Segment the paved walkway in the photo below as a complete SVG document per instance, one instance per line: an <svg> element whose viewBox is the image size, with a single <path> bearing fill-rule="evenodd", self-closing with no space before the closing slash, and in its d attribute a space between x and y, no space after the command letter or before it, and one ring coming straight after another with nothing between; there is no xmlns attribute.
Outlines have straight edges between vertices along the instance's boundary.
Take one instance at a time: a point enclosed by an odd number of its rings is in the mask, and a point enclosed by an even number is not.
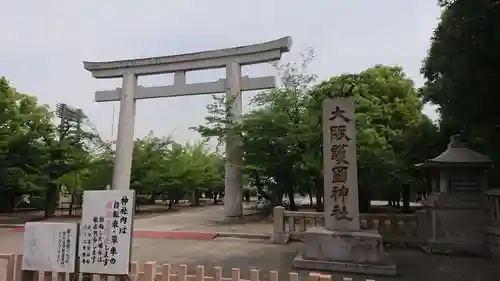
<svg viewBox="0 0 500 281"><path fill-rule="evenodd" d="M209 225L211 221L222 217L223 206L219 205L211 205L207 206L193 207L183 209L182 211L168 214L136 219L134 222L134 228L138 230L174 231L184 230L189 227L198 226Z"/></svg>
<svg viewBox="0 0 500 281"><path fill-rule="evenodd" d="M158 214L154 216L136 218L134 221L134 237L139 238L179 238L205 240L211 240L219 233L240 233L251 234L253 237L270 235L272 231L272 224L264 222L250 223L238 223L229 225L217 223L213 221L220 221L223 217L223 205L208 205L206 206L194 207L186 208L181 211L163 214ZM11 230L11 231L23 233L25 227L18 227Z"/></svg>
<svg viewBox="0 0 500 281"><path fill-rule="evenodd" d="M223 205L195 207L183 209L181 212L172 213L153 217L136 219L134 222L134 230L142 230L166 232L176 231L191 232L207 232L211 233L226 232L269 234L272 232L272 224L264 222L261 222L242 224L222 225L214 222L223 218Z"/></svg>

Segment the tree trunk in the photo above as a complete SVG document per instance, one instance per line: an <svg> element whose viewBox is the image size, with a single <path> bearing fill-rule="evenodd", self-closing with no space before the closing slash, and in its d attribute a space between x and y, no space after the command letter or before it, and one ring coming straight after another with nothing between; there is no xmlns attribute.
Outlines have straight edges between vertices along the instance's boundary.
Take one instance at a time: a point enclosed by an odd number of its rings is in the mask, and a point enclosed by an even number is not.
<svg viewBox="0 0 500 281"><path fill-rule="evenodd" d="M315 208L317 212L323 212L324 210L323 201L322 203L323 191L323 178L321 177L316 177L315 182L315 190L316 190L315 194L316 198L316 208Z"/></svg>
<svg viewBox="0 0 500 281"><path fill-rule="evenodd" d="M168 200L168 209L172 209L173 208L173 204L174 200Z"/></svg>
<svg viewBox="0 0 500 281"><path fill-rule="evenodd" d="M271 196L266 193L263 189L263 185L260 179L260 176L258 172L255 172L254 175L255 182L257 190L257 193L267 200L271 202L273 202L273 200Z"/></svg>
<svg viewBox="0 0 500 281"><path fill-rule="evenodd" d="M15 212L19 203L18 205L16 201L17 197L16 194L13 193L9 191L2 190L1 192L0 190L0 212Z"/></svg>
<svg viewBox="0 0 500 281"><path fill-rule="evenodd" d="M71 197L69 207L69 216L71 217L73 213L73 208L75 200L75 196L73 195L71 195Z"/></svg>
<svg viewBox="0 0 500 281"><path fill-rule="evenodd" d="M58 194L59 189L57 185L52 183L47 184L47 189L45 195L45 201L44 216L45 218L49 218L54 216L57 208Z"/></svg>
<svg viewBox="0 0 500 281"><path fill-rule="evenodd" d="M191 206L200 206L199 199L199 193L197 189L195 189L192 193Z"/></svg>
<svg viewBox="0 0 500 281"><path fill-rule="evenodd" d="M212 204L215 205L217 205L218 195L220 193L216 192L211 193L213 194L212 198L213 200Z"/></svg>
<svg viewBox="0 0 500 281"><path fill-rule="evenodd" d="M359 195L358 199L359 205L359 212L362 213L367 213L369 209L372 195L371 192L371 190L364 188L361 185L359 188Z"/></svg>
<svg viewBox="0 0 500 281"><path fill-rule="evenodd" d="M402 187L402 195L403 205L402 212L404 213L408 213L411 211L410 208L410 185L408 184L404 184Z"/></svg>
<svg viewBox="0 0 500 281"><path fill-rule="evenodd" d="M140 205L138 199L137 201L137 196L136 198L135 211L138 212L140 212Z"/></svg>
<svg viewBox="0 0 500 281"><path fill-rule="evenodd" d="M319 193L317 193L315 194L316 200L315 210L318 212L323 212L324 210L324 208L322 200L322 195Z"/></svg>
<svg viewBox="0 0 500 281"><path fill-rule="evenodd" d="M5 197L3 197L4 195L2 194L0 198L2 198L2 207L1 209L6 212L15 212L17 209L16 194L15 194L11 192L5 192ZM4 202L3 198L7 199Z"/></svg>
<svg viewBox="0 0 500 281"><path fill-rule="evenodd" d="M297 209L294 198L294 191L291 187L290 189L292 189L291 191L287 192L287 195L289 199L290 203L290 210L292 211L296 211Z"/></svg>
<svg viewBox="0 0 500 281"><path fill-rule="evenodd" d="M197 190L195 190L195 202L196 206L200 206L200 199L199 201L200 197L200 192Z"/></svg>
<svg viewBox="0 0 500 281"><path fill-rule="evenodd" d="M283 203L283 197L284 193L281 191L279 191L274 194L275 199L272 201L270 201L274 204L272 205L282 205Z"/></svg>
<svg viewBox="0 0 500 281"><path fill-rule="evenodd" d="M309 195L309 202L310 200L309 207L312 208L313 206L313 199L312 190L311 190L308 195Z"/></svg>

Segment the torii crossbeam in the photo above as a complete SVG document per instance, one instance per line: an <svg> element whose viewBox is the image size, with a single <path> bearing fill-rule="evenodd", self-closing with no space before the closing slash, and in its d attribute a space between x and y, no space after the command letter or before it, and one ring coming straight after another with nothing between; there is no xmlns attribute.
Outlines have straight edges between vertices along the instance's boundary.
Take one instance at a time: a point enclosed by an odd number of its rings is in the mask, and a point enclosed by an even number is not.
<svg viewBox="0 0 500 281"><path fill-rule="evenodd" d="M241 120L242 110L242 102L241 91L275 88L275 77L261 77L255 78L241 77L241 66L275 61L279 60L284 52L288 52L291 47L291 37L285 37L280 39L259 44L187 54L169 56L106 62L83 62L84 68L92 73L93 77L100 79L122 77L122 87L114 90L96 92L95 101L100 102L120 100L120 109L116 147L116 155L113 173L112 189L130 189L130 182L134 135L135 103L136 99L145 99L180 96L210 94L226 92L226 100L231 102L230 109L234 120ZM239 140L227 139L226 146L225 189L224 208L224 216L229 217L238 217L243 215L242 200L242 153ZM185 76L187 71L203 70L217 68L226 68L226 78L214 82L186 84ZM169 86L155 87L141 87L137 85L137 77L143 75L165 74L174 72L174 84Z"/></svg>

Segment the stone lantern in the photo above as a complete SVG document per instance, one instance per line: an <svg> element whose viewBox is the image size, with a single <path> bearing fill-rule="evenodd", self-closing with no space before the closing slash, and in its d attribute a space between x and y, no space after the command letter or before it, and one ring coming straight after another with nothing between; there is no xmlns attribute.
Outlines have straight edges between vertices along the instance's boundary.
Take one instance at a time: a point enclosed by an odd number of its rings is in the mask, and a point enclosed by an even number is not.
<svg viewBox="0 0 500 281"><path fill-rule="evenodd" d="M459 140L459 135L454 135L450 139L447 149L440 155L421 164L417 165L425 168L431 179L432 192L423 203L424 209L418 213L418 222L419 234L426 243L425 249L431 252L442 252L446 253L459 252L478 254L485 254L487 250L486 237L485 232L488 222L487 198L485 194L487 187L487 177L486 172L492 163L491 159L486 155L481 154L468 148L464 143Z"/></svg>

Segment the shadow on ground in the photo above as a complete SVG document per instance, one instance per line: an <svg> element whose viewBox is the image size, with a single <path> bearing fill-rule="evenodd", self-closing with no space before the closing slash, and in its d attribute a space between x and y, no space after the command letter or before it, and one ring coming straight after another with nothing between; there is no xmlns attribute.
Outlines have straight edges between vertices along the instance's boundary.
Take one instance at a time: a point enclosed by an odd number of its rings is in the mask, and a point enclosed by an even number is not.
<svg viewBox="0 0 500 281"><path fill-rule="evenodd" d="M332 280L341 280L342 276L353 278L353 281L363 281L367 278L377 281L466 281L497 281L500 274L500 260L469 257L462 257L439 255L428 255L418 250L408 249L391 249L387 251L396 263L400 275L395 277L356 275L352 274L326 273L332 275ZM273 270L280 271L279 280L288 281L287 272L298 272L303 281L310 271L301 271L291 268L292 261L301 247L301 243L294 243L278 248L269 248L263 251L253 251L246 253L234 254L222 259L198 258L191 259L187 262L190 274L195 274L195 266L204 264L206 276L214 276L213 266L222 266L224 271L224 277L231 277L231 268L242 268L241 277L249 280L249 269L259 269L261 280L269 280L269 271ZM254 246L258 247L262 242L256 242ZM218 248L213 248L214 254ZM174 265L173 271L178 270Z"/></svg>

